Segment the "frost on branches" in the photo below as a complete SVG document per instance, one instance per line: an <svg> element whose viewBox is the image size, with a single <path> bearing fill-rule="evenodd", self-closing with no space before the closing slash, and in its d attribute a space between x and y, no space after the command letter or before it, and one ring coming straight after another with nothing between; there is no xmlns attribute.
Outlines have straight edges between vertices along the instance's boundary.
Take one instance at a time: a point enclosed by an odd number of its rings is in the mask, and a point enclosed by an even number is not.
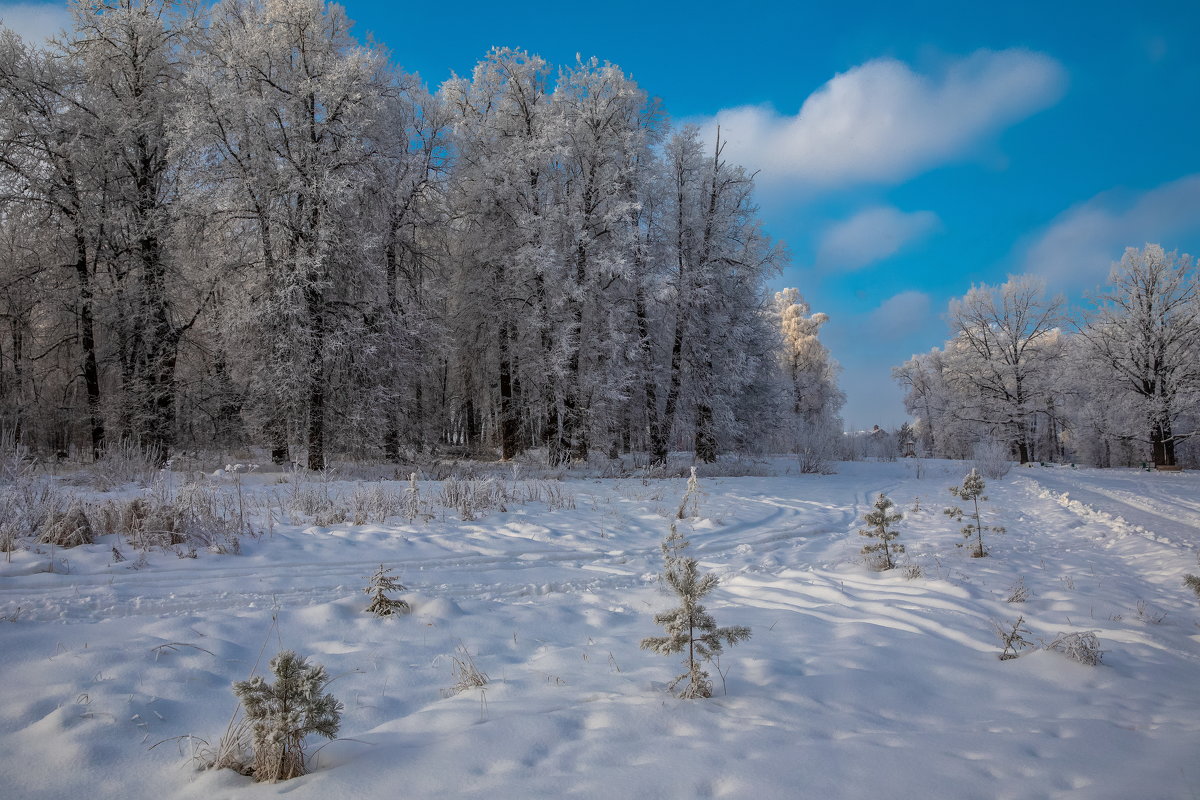
<svg viewBox="0 0 1200 800"><path fill-rule="evenodd" d="M330 681L324 666L307 663L306 659L286 649L270 661L270 668L277 680L269 685L261 675L233 684L234 693L242 703L251 728L254 753L253 779L259 782L272 782L290 779L307 773L303 742L310 733L333 739L337 736L343 704L331 694L322 694Z"/></svg>
<svg viewBox="0 0 1200 800"><path fill-rule="evenodd" d="M891 527L903 519L903 514L893 510L896 504L883 493L880 493L874 505L874 510L864 515L864 521L869 527L859 531L860 535L878 540L877 542L865 545L860 552L874 558L879 569L890 570L896 566L892 554L905 552L904 544L894 543L900 532Z"/></svg>
<svg viewBox="0 0 1200 800"><path fill-rule="evenodd" d="M987 555L982 536L984 530L997 533L1004 533L1005 529L1000 526L983 526L981 520L979 502L989 500L983 493L985 483L975 468L965 477L962 486L949 487L950 493L964 501L971 501L973 505L973 512L969 513L957 506L945 509L943 513L957 521L962 521L966 516L970 521L961 529L964 537L969 540L972 536L976 537L976 543L971 552L972 557L983 557Z"/></svg>
<svg viewBox="0 0 1200 800"><path fill-rule="evenodd" d="M390 575L394 571L381 564L376 572L370 577L368 586L364 589L364 593L371 596L371 601L365 611L380 616L389 616L396 613L403 614L410 612L410 605L405 601L388 597L387 592L405 591L405 587L395 578Z"/></svg>
<svg viewBox="0 0 1200 800"><path fill-rule="evenodd" d="M713 574L699 575L697 561L683 554L689 543L672 524L670 533L661 546L667 564L661 577L668 587L680 600L680 606L655 615L655 623L664 627L667 635L644 638L640 643L641 648L665 655L687 652L684 664L687 670L676 677L669 687L672 691L683 684L677 695L683 699L706 698L712 696L712 682L702 664L720 655L726 645L731 646L750 638L751 630L744 626L717 627L715 621L699 601L717 586L719 579Z"/></svg>

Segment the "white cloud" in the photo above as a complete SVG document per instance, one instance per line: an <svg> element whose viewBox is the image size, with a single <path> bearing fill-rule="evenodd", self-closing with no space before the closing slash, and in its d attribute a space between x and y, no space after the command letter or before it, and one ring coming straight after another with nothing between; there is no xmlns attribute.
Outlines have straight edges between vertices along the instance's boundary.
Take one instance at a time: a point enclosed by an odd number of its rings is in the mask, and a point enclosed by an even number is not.
<svg viewBox="0 0 1200 800"><path fill-rule="evenodd" d="M892 207L873 207L861 211L849 219L834 225L823 234L819 243L816 261L817 266L824 269L855 270L895 254L908 244L937 229L941 225L937 215L928 211L906 213Z"/></svg>
<svg viewBox="0 0 1200 800"><path fill-rule="evenodd" d="M1053 285L1089 288L1104 282L1113 262L1119 260L1125 248L1131 246L1140 247L1147 242L1161 243L1167 250L1174 249L1172 238L1200 233L1200 174L1188 176L1136 195L1125 192L1109 192L1099 195L1060 214L1028 248L1024 260L1025 271L1043 276Z"/></svg>
<svg viewBox="0 0 1200 800"><path fill-rule="evenodd" d="M1014 49L1001 51L980 51L952 63L935 75L916 74L907 64L888 58L875 59L834 77L806 99L798 114L787 117L760 105L723 110L704 126L710 137L716 124L728 141L727 155L739 163L763 169L765 180L790 178L821 186L900 182L927 169L960 157L993 133L1058 101L1066 84L1065 72L1057 61L1040 53Z"/></svg>
<svg viewBox="0 0 1200 800"><path fill-rule="evenodd" d="M0 3L0 23L19 34L26 42L36 45L40 44L48 37L57 35L61 30L69 25L70 19L69 13L64 3Z"/></svg>
<svg viewBox="0 0 1200 800"><path fill-rule="evenodd" d="M931 300L929 295L919 291L911 290L897 294L885 301L870 314L869 321L874 333L879 336L891 338L900 338L925 324L930 318Z"/></svg>

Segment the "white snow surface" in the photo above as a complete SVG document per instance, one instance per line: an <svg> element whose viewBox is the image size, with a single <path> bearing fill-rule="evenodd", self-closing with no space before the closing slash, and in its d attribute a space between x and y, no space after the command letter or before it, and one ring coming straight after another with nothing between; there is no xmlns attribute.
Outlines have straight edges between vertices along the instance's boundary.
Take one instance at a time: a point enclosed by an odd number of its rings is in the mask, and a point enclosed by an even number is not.
<svg viewBox="0 0 1200 800"><path fill-rule="evenodd" d="M686 480L567 480L560 487L575 498L574 510L514 504L465 523L448 510L427 521L323 527L275 522L271 534L243 541L242 555L153 553L140 569L112 561L115 534L71 551L20 552L0 565L0 619L0 664L0 796L7 798L365 798L1122 798L1185 798L1200 795L1200 600L1182 583L1185 573L1200 573L1200 475L1057 467L1020 469L988 485L985 522L1008 528L985 539L992 555L972 560L955 523L942 514L966 468L953 462L925 462L923 478L904 462L841 464L839 474L701 479L699 516L680 523L703 567L722 578L707 605L720 625L750 625L753 638L724 653L711 700L676 700L665 687L681 669L679 660L639 650L639 639L659 633L651 616L673 604L656 579L663 562L658 548L680 503ZM230 688L285 647L326 666L345 708L339 741L310 740L312 773L282 784L256 784L232 771L197 771L193 753L218 740L236 706ZM860 556L862 516L882 490L905 512L899 540L925 575L871 571ZM1069 631L1097 631L1103 664L1090 668L1043 649L1003 662L993 624L1020 616L1038 640ZM377 618L364 613L366 579L381 563L394 568L413 610L407 617ZM491 679L485 688L444 698L441 690L454 683L449 656L461 642ZM275 475L219 477L263 496ZM1005 602L1019 578L1031 594L1024 603Z"/></svg>

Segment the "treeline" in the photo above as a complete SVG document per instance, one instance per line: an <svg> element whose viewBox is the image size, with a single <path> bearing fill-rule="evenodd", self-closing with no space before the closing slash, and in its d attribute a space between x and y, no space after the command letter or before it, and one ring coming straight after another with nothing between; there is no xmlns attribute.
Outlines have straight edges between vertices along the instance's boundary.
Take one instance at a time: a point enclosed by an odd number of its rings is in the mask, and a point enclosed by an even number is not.
<svg viewBox="0 0 1200 800"><path fill-rule="evenodd" d="M1018 461L1079 461L1099 466L1132 465L1147 461L1159 466L1200 465L1196 436L1200 435L1200 280L1193 259L1150 243L1141 249L1129 248L1111 271L1109 283L1081 309L1069 313L1063 298L1047 296L1044 283L1027 276L1014 277L1001 286L978 286L950 305L948 319L954 336L942 347L917 355L892 372L906 389L906 408L917 420L910 438L921 451L942 457L966 458L979 443L999 442Z"/></svg>
<svg viewBox="0 0 1200 800"><path fill-rule="evenodd" d="M118 439L153 447L164 459L175 447L263 446L278 463L300 458L317 470L330 456L397 459L448 447L509 457L539 447L551 463L638 450L661 462L671 448L690 448L704 461L723 451L794 447L797 437L835 436L840 396L828 354L816 339L821 322L795 293L769 298L764 282L784 265L786 253L762 231L752 199L753 178L690 127L672 131L659 105L614 65L584 59L559 70L522 50L494 49L473 71L430 92L378 48L355 41L342 8L316 0L230 0L205 9L168 0L112 0L72 4L72 31L45 45L0 29L0 425L33 448L97 454Z"/></svg>

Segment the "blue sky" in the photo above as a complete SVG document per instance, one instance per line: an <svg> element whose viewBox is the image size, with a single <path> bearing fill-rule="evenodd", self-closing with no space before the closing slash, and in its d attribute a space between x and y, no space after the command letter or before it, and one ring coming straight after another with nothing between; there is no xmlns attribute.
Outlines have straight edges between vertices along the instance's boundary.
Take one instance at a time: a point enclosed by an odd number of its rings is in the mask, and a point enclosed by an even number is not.
<svg viewBox="0 0 1200 800"><path fill-rule="evenodd" d="M619 64L651 94L659 96L674 119L722 126L734 158L761 170L759 200L769 231L790 245L794 261L775 286L797 286L813 306L832 317L823 334L843 370L848 426L897 425L904 417L900 391L890 379L888 368L946 339L945 304L977 282L1001 283L1009 273L1038 272L1075 303L1103 280L1124 248L1152 241L1195 254L1200 245L1200 2L819 3L473 3L400 4L351 0L345 4L360 36L369 32L392 51L395 61L436 87L454 71L465 75L492 45L522 47L561 65L590 55ZM62 4L0 4L0 17L19 29L39 31L61 15Z"/></svg>

